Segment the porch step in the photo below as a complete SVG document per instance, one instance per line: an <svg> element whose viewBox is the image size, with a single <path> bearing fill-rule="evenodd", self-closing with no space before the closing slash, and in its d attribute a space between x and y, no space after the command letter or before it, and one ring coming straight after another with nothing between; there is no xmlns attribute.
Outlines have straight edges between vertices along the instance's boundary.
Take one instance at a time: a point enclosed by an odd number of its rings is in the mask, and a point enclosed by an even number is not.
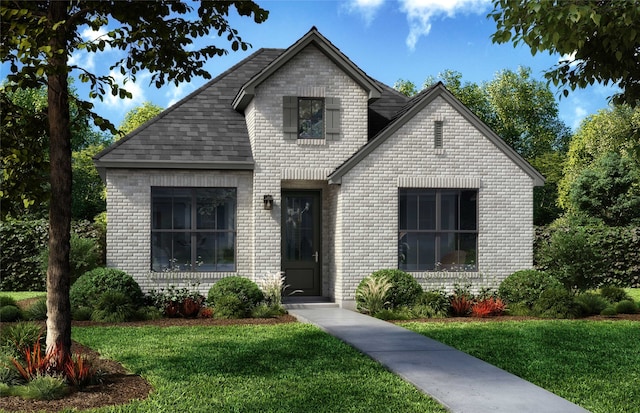
<svg viewBox="0 0 640 413"><path fill-rule="evenodd" d="M305 309L335 308L339 308L338 304L334 302L330 301L330 299L326 297L288 297L285 299L283 299L283 307L288 310Z"/></svg>

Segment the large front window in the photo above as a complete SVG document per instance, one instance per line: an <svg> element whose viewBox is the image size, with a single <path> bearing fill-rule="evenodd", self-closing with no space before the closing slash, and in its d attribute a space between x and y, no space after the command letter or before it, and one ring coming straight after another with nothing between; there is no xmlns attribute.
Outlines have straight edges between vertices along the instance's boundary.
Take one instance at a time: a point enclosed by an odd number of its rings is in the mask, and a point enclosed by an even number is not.
<svg viewBox="0 0 640 413"><path fill-rule="evenodd" d="M152 190L152 241L151 250L153 271L198 271L221 272L235 271L236 205L236 188L177 188L155 187Z"/></svg>
<svg viewBox="0 0 640 413"><path fill-rule="evenodd" d="M437 189L399 189L399 268L406 271L477 271L478 210L478 190Z"/></svg>

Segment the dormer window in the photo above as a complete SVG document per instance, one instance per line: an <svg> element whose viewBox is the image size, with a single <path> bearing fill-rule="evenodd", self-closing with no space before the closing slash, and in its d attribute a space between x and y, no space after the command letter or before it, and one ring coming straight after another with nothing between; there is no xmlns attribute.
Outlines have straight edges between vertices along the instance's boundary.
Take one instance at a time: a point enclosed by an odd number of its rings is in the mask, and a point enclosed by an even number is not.
<svg viewBox="0 0 640 413"><path fill-rule="evenodd" d="M298 98L298 139L324 139L324 98Z"/></svg>
<svg viewBox="0 0 640 413"><path fill-rule="evenodd" d="M309 140L323 140L330 141L340 139L340 99L328 97L305 97L283 96L283 130L285 139L302 141Z"/></svg>

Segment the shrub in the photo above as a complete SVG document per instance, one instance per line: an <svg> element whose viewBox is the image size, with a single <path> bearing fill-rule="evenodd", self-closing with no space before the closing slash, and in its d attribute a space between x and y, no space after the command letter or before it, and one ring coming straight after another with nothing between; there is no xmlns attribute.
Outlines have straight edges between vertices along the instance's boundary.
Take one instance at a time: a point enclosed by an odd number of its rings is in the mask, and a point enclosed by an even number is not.
<svg viewBox="0 0 640 413"><path fill-rule="evenodd" d="M137 282L129 275L123 271L111 268L97 268L84 274L71 286L70 292L71 308L77 308L83 306L94 308L98 300L103 293L109 291L119 291L129 298L132 304L137 307L143 302L143 294Z"/></svg>
<svg viewBox="0 0 640 413"><path fill-rule="evenodd" d="M13 347L18 353L23 353L25 349L30 347L37 343L40 344L45 332L44 328L37 324L32 322L20 322L10 326L4 326L0 331L0 345Z"/></svg>
<svg viewBox="0 0 640 413"><path fill-rule="evenodd" d="M518 303L522 303L530 309L533 305L544 291L550 288L560 288L561 285L559 281L545 272L534 270L521 270L513 273L503 280L499 287L498 294L506 303L510 305Z"/></svg>
<svg viewBox="0 0 640 413"><path fill-rule="evenodd" d="M26 318L30 320L38 320L42 321L47 319L47 301L46 297L43 297L34 302L25 312Z"/></svg>
<svg viewBox="0 0 640 413"><path fill-rule="evenodd" d="M576 296L575 301L578 306L579 310L581 314L586 316L591 315L598 315L606 308L610 305L610 302L600 295L591 293L584 293Z"/></svg>
<svg viewBox="0 0 640 413"><path fill-rule="evenodd" d="M83 306L75 308L72 309L72 319L76 321L86 321L91 320L92 312L93 314L93 309L89 307Z"/></svg>
<svg viewBox="0 0 640 413"><path fill-rule="evenodd" d="M538 260L541 267L560 281L566 289L582 291L599 287L604 281L604 274L603 258L601 252L602 246L595 244L592 237L584 227L570 227L556 230L551 236L549 242L541 248Z"/></svg>
<svg viewBox="0 0 640 413"><path fill-rule="evenodd" d="M386 277L391 284L392 285L387 294L386 298L389 303L388 306L392 308L404 306L411 306L416 303L423 291L420 285L413 276L403 271L395 269L384 269L373 272L370 276L374 278L382 277Z"/></svg>
<svg viewBox="0 0 640 413"><path fill-rule="evenodd" d="M229 319L236 319L249 317L252 309L248 304L248 302L244 301L234 294L226 294L228 295L217 296L216 301L214 315L216 318Z"/></svg>
<svg viewBox="0 0 640 413"><path fill-rule="evenodd" d="M505 305L501 299L492 297L476 302L471 308L471 315L474 317L483 317L498 316L503 314L505 308Z"/></svg>
<svg viewBox="0 0 640 413"><path fill-rule="evenodd" d="M90 238L81 237L72 231L70 238L70 251L69 255L70 267L70 280L72 284L83 274L98 267L101 260L100 252L97 240ZM42 250L40 257L42 274L46 274L48 262L48 257L49 251L47 247Z"/></svg>
<svg viewBox="0 0 640 413"><path fill-rule="evenodd" d="M171 284L167 289L153 290L145 297L146 301L161 311L163 315L170 317L196 317L204 301L204 297L196 290L200 283L194 283L189 287L177 288Z"/></svg>
<svg viewBox="0 0 640 413"><path fill-rule="evenodd" d="M600 315L605 316L614 316L618 314L614 306L608 306L608 307L601 311Z"/></svg>
<svg viewBox="0 0 640 413"><path fill-rule="evenodd" d="M574 302L574 297L572 293L563 287L545 289L533 306L533 313L538 316L548 318L572 318L576 312L576 305Z"/></svg>
<svg viewBox="0 0 640 413"><path fill-rule="evenodd" d="M4 295L0 295L0 307L8 306L12 306L16 307L18 306L16 301L13 297Z"/></svg>
<svg viewBox="0 0 640 413"><path fill-rule="evenodd" d="M126 294L120 291L107 291L102 293L96 304L95 308L91 316L92 321L107 322L123 322L132 320L136 314L136 308Z"/></svg>
<svg viewBox="0 0 640 413"><path fill-rule="evenodd" d="M422 293L419 299L417 306L422 306L430 308L433 312L435 316L441 316L443 317L449 314L450 308L450 302L445 292L441 290L430 290Z"/></svg>
<svg viewBox="0 0 640 413"><path fill-rule="evenodd" d="M264 299L268 305L278 308L282 306L282 295L284 290L288 287L285 283L285 276L284 272L270 272L260 280L259 285L264 295Z"/></svg>
<svg viewBox="0 0 640 413"><path fill-rule="evenodd" d="M54 400L63 398L68 393L68 388L63 378L46 375L38 375L24 386L18 386L13 390L13 394L26 399L45 400Z"/></svg>
<svg viewBox="0 0 640 413"><path fill-rule="evenodd" d="M256 283L247 278L236 276L230 276L222 279L216 282L210 289L208 293L207 302L215 307L217 307L218 300L229 295L234 295L241 301L246 309L250 312L252 308L259 304L264 299L264 295Z"/></svg>
<svg viewBox="0 0 640 413"><path fill-rule="evenodd" d="M386 298L392 286L392 284L386 276L382 276L376 277L370 276L363 279L359 284L356 290L356 303L358 311L372 315L374 315L384 308L387 303Z"/></svg>
<svg viewBox="0 0 640 413"><path fill-rule="evenodd" d="M613 286L605 286L600 288L599 292L601 296L602 296L610 302L612 303L616 303L621 301L630 299L629 295L628 295L624 289L619 287Z"/></svg>
<svg viewBox="0 0 640 413"><path fill-rule="evenodd" d="M46 286L45 275L40 268L40 253L45 246L48 238L48 224L46 219L28 220L3 220L0 223L0 266L2 273L0 280L0 290L7 291L44 291Z"/></svg>
<svg viewBox="0 0 640 413"><path fill-rule="evenodd" d="M12 305L7 305L0 308L0 322L14 322L20 320L22 316L21 310L17 307Z"/></svg>
<svg viewBox="0 0 640 413"><path fill-rule="evenodd" d="M214 312L212 308L210 307L202 307L198 315L199 318L212 318L214 314Z"/></svg>
<svg viewBox="0 0 640 413"><path fill-rule="evenodd" d="M630 300L622 300L615 305L615 309L618 314L634 314L638 313L638 306L634 301Z"/></svg>
<svg viewBox="0 0 640 413"><path fill-rule="evenodd" d="M286 313L286 310L281 306L272 305L265 302L260 304L253 309L251 315L254 318L272 318L277 317Z"/></svg>
<svg viewBox="0 0 640 413"><path fill-rule="evenodd" d="M136 310L134 318L141 320L153 320L162 319L163 315L162 311L157 308L153 306L145 306Z"/></svg>

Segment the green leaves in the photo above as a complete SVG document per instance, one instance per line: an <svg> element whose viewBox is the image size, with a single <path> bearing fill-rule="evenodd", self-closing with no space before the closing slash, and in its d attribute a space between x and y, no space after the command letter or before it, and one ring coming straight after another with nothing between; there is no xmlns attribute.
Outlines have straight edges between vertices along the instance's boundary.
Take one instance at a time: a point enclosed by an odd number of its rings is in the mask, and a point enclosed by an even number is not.
<svg viewBox="0 0 640 413"><path fill-rule="evenodd" d="M640 29L640 2L636 0L630 1L600 2L596 1L576 2L563 1L543 2L534 2L526 0L493 0L494 9L487 15L496 22L496 31L491 38L494 43L513 42L514 46L522 42L530 47L532 54L544 51L566 55L575 55L577 61L584 63L575 65L574 62L562 62L546 71L547 79L557 85L564 85L563 95L578 87L584 87L595 82L617 83L624 91L611 97L614 103L627 103L635 107L640 98L640 68L637 64L638 43L635 35Z"/></svg>

